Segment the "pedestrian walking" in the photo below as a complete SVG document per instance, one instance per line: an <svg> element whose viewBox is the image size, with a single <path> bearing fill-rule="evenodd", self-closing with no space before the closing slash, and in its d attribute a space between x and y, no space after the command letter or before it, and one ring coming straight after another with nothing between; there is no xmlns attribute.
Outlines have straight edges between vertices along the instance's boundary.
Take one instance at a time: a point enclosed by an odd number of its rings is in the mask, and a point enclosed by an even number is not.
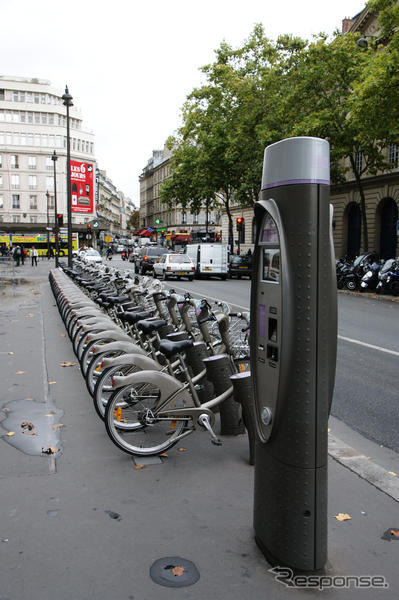
<svg viewBox="0 0 399 600"><path fill-rule="evenodd" d="M22 244L21 249L21 264L24 265L26 254L27 256L26 250Z"/></svg>
<svg viewBox="0 0 399 600"><path fill-rule="evenodd" d="M19 267L20 265L21 256L22 252L21 247L18 245L14 248L13 253L13 257L15 261L16 265L16 267Z"/></svg>
<svg viewBox="0 0 399 600"><path fill-rule="evenodd" d="M49 259L54 257L54 252L52 247L50 246L47 253L48 261Z"/></svg>
<svg viewBox="0 0 399 600"><path fill-rule="evenodd" d="M30 251L31 262L31 266L34 266L34 263L37 268L38 264L37 266L38 251L37 250L33 245Z"/></svg>

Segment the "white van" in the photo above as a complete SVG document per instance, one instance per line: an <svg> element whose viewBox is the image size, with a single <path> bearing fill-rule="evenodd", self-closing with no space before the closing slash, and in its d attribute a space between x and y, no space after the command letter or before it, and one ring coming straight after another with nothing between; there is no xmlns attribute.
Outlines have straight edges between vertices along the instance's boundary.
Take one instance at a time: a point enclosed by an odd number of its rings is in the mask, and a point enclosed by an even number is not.
<svg viewBox="0 0 399 600"><path fill-rule="evenodd" d="M195 267L195 274L196 278L215 276L221 277L225 281L228 273L228 245L217 243L205 243L203 244L188 244L186 247L185 253L190 257Z"/></svg>

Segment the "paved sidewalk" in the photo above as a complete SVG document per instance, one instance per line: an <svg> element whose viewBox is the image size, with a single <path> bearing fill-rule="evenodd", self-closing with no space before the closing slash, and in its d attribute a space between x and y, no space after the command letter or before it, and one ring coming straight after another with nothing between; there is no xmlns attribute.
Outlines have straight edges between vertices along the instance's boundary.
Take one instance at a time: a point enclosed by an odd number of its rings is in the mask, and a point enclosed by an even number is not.
<svg viewBox="0 0 399 600"><path fill-rule="evenodd" d="M211 445L208 436L199 432L185 439L181 446L171 449L162 461L138 470L132 458L120 452L110 441L93 407L47 281L48 271L53 262L41 261L36 269L25 263L18 273L26 282L0 289L0 374L2 383L0 405L0 447L0 600L166 600L180 598L196 600L239 600L246 598L253 600L321 597L347 599L397 599L399 583L399 540L382 539L386 531L399 528L399 502L367 480L366 472L358 474L344 465L346 448L334 446L339 460L329 459L329 557L326 575L379 575L385 577L390 587L382 589L336 589L327 591L288 589L273 578L267 563L254 542L252 526L253 468L248 465L248 444L246 436L224 438L221 449ZM191 588L171 589L158 585L150 577L149 568L158 558L178 556L194 562L201 577ZM332 418L331 434L387 473L399 471L397 456L376 446ZM56 456L40 453L51 446L62 449ZM34 424L35 435L20 427L23 421ZM333 517L339 513L349 513L351 520L339 522ZM73 362L75 366L61 367L63 362Z"/></svg>

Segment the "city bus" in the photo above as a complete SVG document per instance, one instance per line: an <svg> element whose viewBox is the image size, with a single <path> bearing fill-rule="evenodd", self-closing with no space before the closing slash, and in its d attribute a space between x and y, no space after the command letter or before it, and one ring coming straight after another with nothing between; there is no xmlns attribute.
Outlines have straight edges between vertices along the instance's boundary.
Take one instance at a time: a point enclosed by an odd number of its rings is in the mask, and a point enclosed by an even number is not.
<svg viewBox="0 0 399 600"><path fill-rule="evenodd" d="M6 244L10 248L17 245L23 246L27 253L33 245L37 250L39 256L47 255L48 246L47 233L11 233L7 234L3 233L0 236L0 244ZM68 250L67 235L63 234L59 234L59 256L68 256ZM78 248L78 233L72 233L72 249L74 253ZM49 237L49 243L55 253L55 235L51 231Z"/></svg>

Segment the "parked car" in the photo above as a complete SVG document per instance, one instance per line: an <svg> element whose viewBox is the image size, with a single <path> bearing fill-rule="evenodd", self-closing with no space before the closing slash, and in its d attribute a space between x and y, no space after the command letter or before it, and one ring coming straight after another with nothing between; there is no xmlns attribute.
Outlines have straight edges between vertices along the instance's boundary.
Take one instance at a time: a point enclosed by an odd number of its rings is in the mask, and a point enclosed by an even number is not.
<svg viewBox="0 0 399 600"><path fill-rule="evenodd" d="M242 255L244 256L236 255L231 255L230 257L228 271L230 278L235 277L240 278L244 276L251 278L252 274L252 255Z"/></svg>
<svg viewBox="0 0 399 600"><path fill-rule="evenodd" d="M121 252L125 249L124 245L122 244L118 244L116 250L116 252L120 253Z"/></svg>
<svg viewBox="0 0 399 600"><path fill-rule="evenodd" d="M158 246L146 246L140 249L140 253L134 258L135 272L144 275L149 272L152 272L154 264L158 262L163 254L165 254L165 248Z"/></svg>
<svg viewBox="0 0 399 600"><path fill-rule="evenodd" d="M180 280L180 277L187 277L191 282L194 278L195 267L191 259L185 254L163 254L159 261L154 264L153 269L153 274L154 278L161 276L166 280L173 276Z"/></svg>
<svg viewBox="0 0 399 600"><path fill-rule="evenodd" d="M84 261L87 263L100 263L103 261L102 260L101 256L98 251L93 249L94 248L89 248L86 252L84 256Z"/></svg>

